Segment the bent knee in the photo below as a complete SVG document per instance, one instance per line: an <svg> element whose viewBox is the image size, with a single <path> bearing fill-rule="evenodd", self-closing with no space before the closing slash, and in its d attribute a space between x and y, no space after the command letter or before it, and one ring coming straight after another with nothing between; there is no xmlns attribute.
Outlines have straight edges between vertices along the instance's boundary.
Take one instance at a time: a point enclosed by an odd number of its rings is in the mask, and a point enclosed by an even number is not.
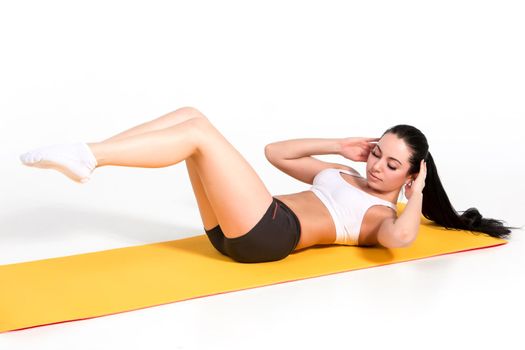
<svg viewBox="0 0 525 350"><path fill-rule="evenodd" d="M207 118L203 117L204 118L193 118L186 121L185 123L192 131L195 138L206 140L210 140L212 135L216 134L217 130L216 129Z"/></svg>
<svg viewBox="0 0 525 350"><path fill-rule="evenodd" d="M188 120L194 128L200 131L204 131L205 133L209 133L211 128L213 131L217 131L217 130L210 120L205 116L197 110L192 110L192 112L190 112L195 114L195 117ZM189 107L187 108L191 108L193 107Z"/></svg>
<svg viewBox="0 0 525 350"><path fill-rule="evenodd" d="M175 110L174 112L181 112L192 116L192 118L199 118L208 119L205 115L196 108L194 107L189 106L185 106Z"/></svg>

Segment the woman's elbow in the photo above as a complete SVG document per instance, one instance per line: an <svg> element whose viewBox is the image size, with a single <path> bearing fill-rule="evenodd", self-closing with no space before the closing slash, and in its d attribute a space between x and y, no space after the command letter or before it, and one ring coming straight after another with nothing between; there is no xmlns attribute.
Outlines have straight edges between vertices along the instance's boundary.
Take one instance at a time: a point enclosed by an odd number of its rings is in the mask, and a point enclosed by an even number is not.
<svg viewBox="0 0 525 350"><path fill-rule="evenodd" d="M416 238L410 238L406 235L389 233L389 234L378 235L378 243L382 246L386 248L403 248L410 247L415 239Z"/></svg>
<svg viewBox="0 0 525 350"><path fill-rule="evenodd" d="M269 144L265 146L264 151L265 157L269 160L271 159L272 155L272 149L271 145L273 144Z"/></svg>

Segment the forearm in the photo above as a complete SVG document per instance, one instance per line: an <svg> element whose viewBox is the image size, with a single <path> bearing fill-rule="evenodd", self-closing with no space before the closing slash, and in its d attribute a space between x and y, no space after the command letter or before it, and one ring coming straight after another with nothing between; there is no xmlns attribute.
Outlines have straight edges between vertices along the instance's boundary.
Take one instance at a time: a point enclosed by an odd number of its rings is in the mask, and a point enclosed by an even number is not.
<svg viewBox="0 0 525 350"><path fill-rule="evenodd" d="M339 138L302 138L300 139L294 139L275 142L267 145L266 150L267 155L271 154L272 157L278 157L282 159L294 159L314 155L339 154L341 147L340 143L341 139Z"/></svg>
<svg viewBox="0 0 525 350"><path fill-rule="evenodd" d="M408 245L416 239L419 230L422 208L423 194L420 192L414 192L410 197L407 203L403 212L397 219L394 224L396 233L398 231L398 238L403 242Z"/></svg>

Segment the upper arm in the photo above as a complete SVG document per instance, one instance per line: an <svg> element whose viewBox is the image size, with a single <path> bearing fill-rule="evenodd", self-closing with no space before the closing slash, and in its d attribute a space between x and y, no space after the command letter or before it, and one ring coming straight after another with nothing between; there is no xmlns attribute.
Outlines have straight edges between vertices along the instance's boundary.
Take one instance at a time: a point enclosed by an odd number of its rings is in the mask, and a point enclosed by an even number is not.
<svg viewBox="0 0 525 350"><path fill-rule="evenodd" d="M379 226L377 234L377 240L379 244L387 248L396 248L405 247L409 246L410 242L406 242L398 237L400 236L395 226L396 217L394 213L393 215L383 218Z"/></svg>
<svg viewBox="0 0 525 350"><path fill-rule="evenodd" d="M298 180L311 185L315 176L321 171L328 168L333 168L351 171L358 173L356 170L348 166L336 163L327 162L317 159L312 156L307 156L294 159L285 159L272 156L268 146L265 147L265 155L269 162L275 166L275 167Z"/></svg>

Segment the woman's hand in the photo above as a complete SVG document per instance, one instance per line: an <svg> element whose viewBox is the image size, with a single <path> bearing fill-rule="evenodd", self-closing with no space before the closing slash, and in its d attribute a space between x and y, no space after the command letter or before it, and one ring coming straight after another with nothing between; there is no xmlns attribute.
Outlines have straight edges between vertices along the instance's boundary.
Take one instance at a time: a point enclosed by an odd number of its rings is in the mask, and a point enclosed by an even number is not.
<svg viewBox="0 0 525 350"><path fill-rule="evenodd" d="M423 159L422 161L421 159L420 170L415 180L411 181L409 184L405 185L405 197L409 200L413 193L415 193L422 192L425 185L425 181L427 172L426 163Z"/></svg>
<svg viewBox="0 0 525 350"><path fill-rule="evenodd" d="M340 144L340 150L339 154L344 157L351 160L358 162L366 162L368 158L369 154L375 145L374 141L375 142L379 140L379 138L350 137L341 139Z"/></svg>

